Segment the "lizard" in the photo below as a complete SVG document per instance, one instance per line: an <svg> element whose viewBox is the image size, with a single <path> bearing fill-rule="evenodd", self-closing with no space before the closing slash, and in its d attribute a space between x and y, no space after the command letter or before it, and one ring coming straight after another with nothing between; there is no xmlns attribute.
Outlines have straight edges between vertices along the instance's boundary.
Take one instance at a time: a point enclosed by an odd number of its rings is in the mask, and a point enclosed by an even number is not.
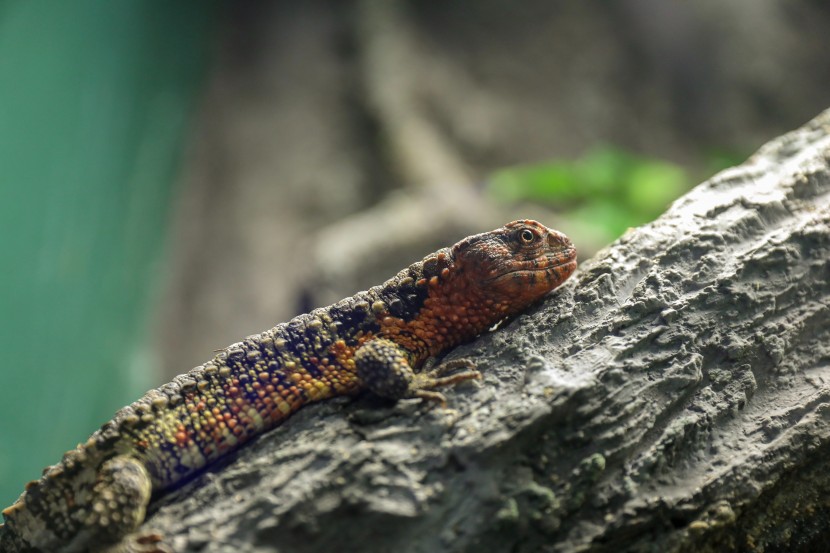
<svg viewBox="0 0 830 553"><path fill-rule="evenodd" d="M518 220L490 232L473 235L425 257L383 283L327 307L316 309L221 350L210 360L126 406L83 443L66 453L58 464L45 468L40 479L29 483L15 504L2 511L5 523L0 526L0 548L3 552L166 551L160 535L135 536L151 500L280 423L306 404L335 396L354 395L365 390L389 399L416 398L447 404L439 389L481 376L467 359L435 366L434 359L520 313L565 281L576 270L576 250L568 237L533 220Z"/></svg>

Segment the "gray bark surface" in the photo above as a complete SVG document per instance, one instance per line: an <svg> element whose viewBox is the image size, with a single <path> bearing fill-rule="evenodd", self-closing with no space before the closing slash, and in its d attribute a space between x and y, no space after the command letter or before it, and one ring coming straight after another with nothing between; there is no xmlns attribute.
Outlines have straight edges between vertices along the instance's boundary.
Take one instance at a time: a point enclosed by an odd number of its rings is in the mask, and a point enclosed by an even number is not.
<svg viewBox="0 0 830 553"><path fill-rule="evenodd" d="M583 265L573 278L538 307L448 356L471 358L485 374L482 383L449 391L449 412L411 400L392 405L367 397L337 400L305 408L282 426L156 504L145 527L163 532L177 551L299 552L572 551L830 551L830 114L829 110L799 130L772 141L741 166L722 172L681 198L657 221L633 230Z"/></svg>

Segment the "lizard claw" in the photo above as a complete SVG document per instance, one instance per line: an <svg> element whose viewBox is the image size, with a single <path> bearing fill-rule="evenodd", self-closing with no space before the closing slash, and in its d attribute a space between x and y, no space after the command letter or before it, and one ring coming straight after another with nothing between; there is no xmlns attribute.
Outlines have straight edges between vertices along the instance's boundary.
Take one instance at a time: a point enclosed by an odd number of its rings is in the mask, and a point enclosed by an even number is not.
<svg viewBox="0 0 830 553"><path fill-rule="evenodd" d="M429 390L419 389L414 391L413 396L424 400L432 402L439 403L442 409L447 409L447 402L446 397L442 393Z"/></svg>
<svg viewBox="0 0 830 553"><path fill-rule="evenodd" d="M430 368L427 372L428 376L435 378L440 377L450 372L460 368L466 368L467 370L460 374L471 373L478 373L480 379L480 374L474 362L467 358L461 358L444 362L433 368Z"/></svg>
<svg viewBox="0 0 830 553"><path fill-rule="evenodd" d="M437 367L429 369L426 373L415 374L414 381L415 385L414 396L430 401L439 403L443 409L447 409L447 403L444 395L434 390L441 387L452 386L468 380L478 380L482 378L481 374L475 367L474 363L468 359L457 359L442 364ZM444 376L449 372L462 367L468 369Z"/></svg>
<svg viewBox="0 0 830 553"><path fill-rule="evenodd" d="M163 535L153 532L128 535L119 543L104 550L102 553L174 553L173 549L168 546L163 540Z"/></svg>
<svg viewBox="0 0 830 553"><path fill-rule="evenodd" d="M147 553L166 553L171 550L163 543L163 537L161 534L150 533L139 536L136 536L135 543L142 546L142 553L146 550Z"/></svg>

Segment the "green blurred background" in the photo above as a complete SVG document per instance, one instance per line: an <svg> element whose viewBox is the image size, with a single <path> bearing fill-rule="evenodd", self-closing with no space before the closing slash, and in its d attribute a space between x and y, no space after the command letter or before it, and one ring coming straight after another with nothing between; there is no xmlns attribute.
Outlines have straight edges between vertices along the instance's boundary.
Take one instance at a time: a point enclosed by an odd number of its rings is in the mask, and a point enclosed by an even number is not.
<svg viewBox="0 0 830 553"><path fill-rule="evenodd" d="M146 389L205 360L217 349L303 311L373 284L440 245L520 216L534 216L574 237L583 260L628 229L654 219L678 196L719 169L740 162L763 142L801 124L830 105L829 8L820 2L702 1L693 5L650 0L571 3L527 0L520 8L505 0L436 2L394 0L231 2L128 0L0 0L0 352L0 506L11 503L29 481Z"/></svg>
<svg viewBox="0 0 830 553"><path fill-rule="evenodd" d="M143 361L140 349L164 243L175 172L180 160L185 129L205 73L215 18L210 3L110 2L75 0L68 2L0 2L0 231L3 255L0 284L0 503L10 504L28 480L95 429L111 413L156 379Z"/></svg>

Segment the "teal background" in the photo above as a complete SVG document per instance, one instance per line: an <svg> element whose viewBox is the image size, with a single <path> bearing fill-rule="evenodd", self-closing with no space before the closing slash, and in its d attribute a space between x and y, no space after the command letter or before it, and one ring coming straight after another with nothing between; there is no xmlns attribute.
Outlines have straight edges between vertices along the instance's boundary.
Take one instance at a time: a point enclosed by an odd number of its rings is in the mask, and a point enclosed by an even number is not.
<svg viewBox="0 0 830 553"><path fill-rule="evenodd" d="M155 276L163 248L176 168L188 122L209 60L217 6L215 2L168 2L137 0L0 1L0 261L0 507L12 503L28 480L38 478L40 471L146 389L155 376L153 363L140 355L148 304L154 292Z"/></svg>

